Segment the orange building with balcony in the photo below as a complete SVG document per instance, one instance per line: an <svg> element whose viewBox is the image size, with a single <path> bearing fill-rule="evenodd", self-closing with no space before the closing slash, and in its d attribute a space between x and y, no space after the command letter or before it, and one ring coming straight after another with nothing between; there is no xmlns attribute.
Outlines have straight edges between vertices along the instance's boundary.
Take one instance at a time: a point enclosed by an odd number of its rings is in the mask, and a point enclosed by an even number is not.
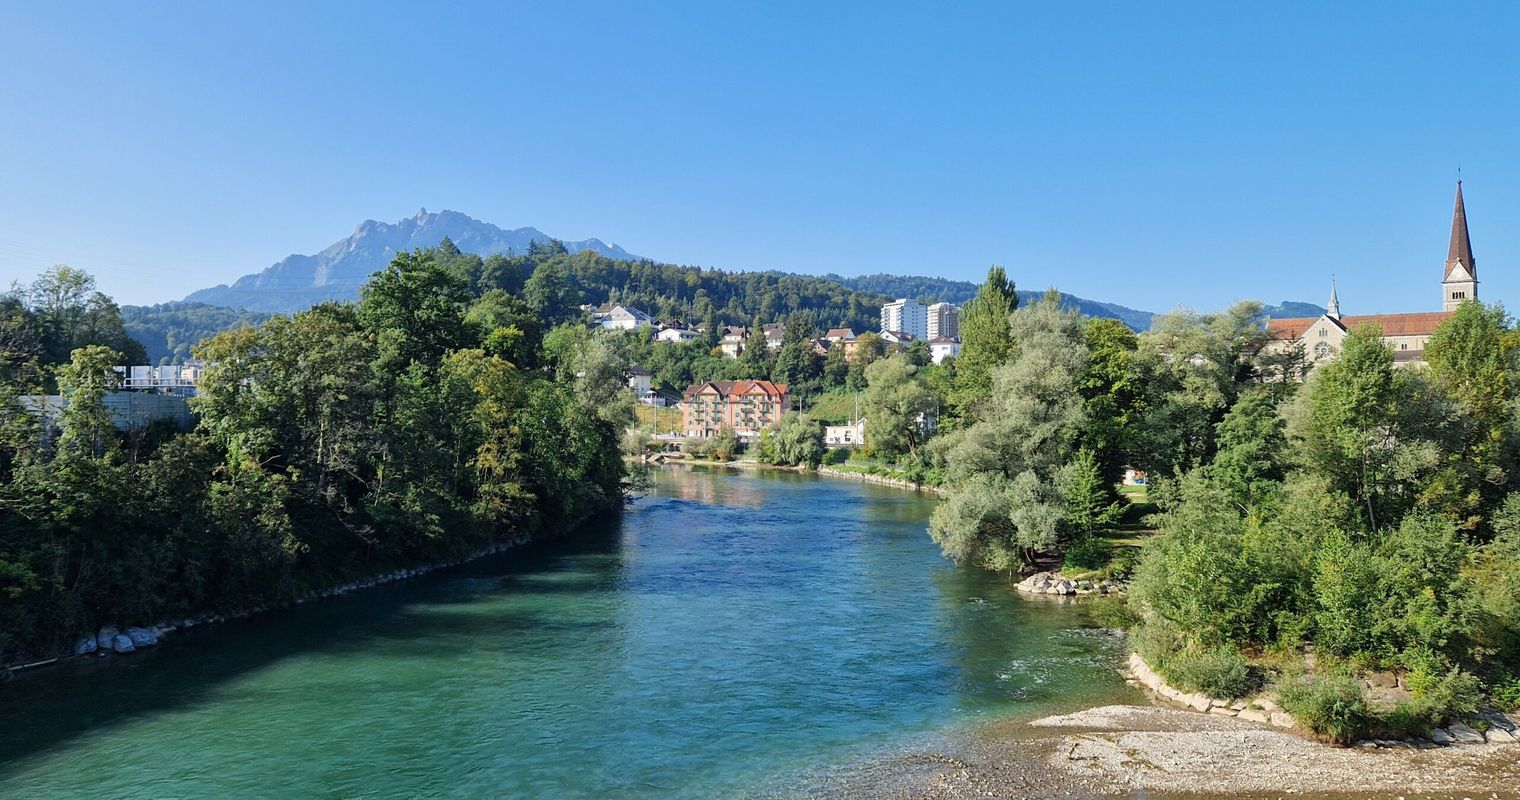
<svg viewBox="0 0 1520 800"><path fill-rule="evenodd" d="M789 409L789 397L786 384L777 384L767 380L742 380L738 381L711 381L687 387L682 404L684 434L690 438L708 438L716 435L724 426L733 429L741 439L747 441L756 437L761 429L778 425L784 412Z"/></svg>

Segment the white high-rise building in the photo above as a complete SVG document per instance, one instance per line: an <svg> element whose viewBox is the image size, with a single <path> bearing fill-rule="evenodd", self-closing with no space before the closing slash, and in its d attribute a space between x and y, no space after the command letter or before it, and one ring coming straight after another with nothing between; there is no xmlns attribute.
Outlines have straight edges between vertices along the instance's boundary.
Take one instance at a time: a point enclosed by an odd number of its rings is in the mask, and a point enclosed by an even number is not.
<svg viewBox="0 0 1520 800"><path fill-rule="evenodd" d="M913 299L899 299L882 306L880 330L906 333L917 339L928 339L928 320L927 307Z"/></svg>
<svg viewBox="0 0 1520 800"><path fill-rule="evenodd" d="M927 307L927 324L926 335L928 339L942 338L959 339L959 307L947 302L933 303Z"/></svg>

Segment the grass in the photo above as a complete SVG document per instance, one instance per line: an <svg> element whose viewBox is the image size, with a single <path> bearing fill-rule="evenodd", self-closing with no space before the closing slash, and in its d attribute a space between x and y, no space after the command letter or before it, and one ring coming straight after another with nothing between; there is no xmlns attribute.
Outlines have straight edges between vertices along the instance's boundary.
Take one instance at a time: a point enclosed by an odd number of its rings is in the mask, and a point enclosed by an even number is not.
<svg viewBox="0 0 1520 800"><path fill-rule="evenodd" d="M803 404L803 411L814 419L829 424L842 424L852 420L856 410L856 393L841 388L827 392L812 398Z"/></svg>
<svg viewBox="0 0 1520 800"><path fill-rule="evenodd" d="M658 434L679 433L681 429L682 416L680 410L674 407L659 408L642 404L638 404L635 409L636 415L636 426L641 430Z"/></svg>

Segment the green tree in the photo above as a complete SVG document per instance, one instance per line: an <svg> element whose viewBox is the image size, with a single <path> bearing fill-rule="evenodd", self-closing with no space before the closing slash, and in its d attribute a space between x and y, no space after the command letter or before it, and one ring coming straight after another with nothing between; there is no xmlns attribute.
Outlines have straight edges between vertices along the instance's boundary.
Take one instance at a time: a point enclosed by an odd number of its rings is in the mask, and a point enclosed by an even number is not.
<svg viewBox="0 0 1520 800"><path fill-rule="evenodd" d="M934 412L934 397L923 384L916 368L902 353L875 361L866 370L867 387L861 398L862 407L867 419L866 432L867 450L872 454L893 460L906 456L914 460L919 459L919 447L926 434L926 418Z"/></svg>
<svg viewBox="0 0 1520 800"><path fill-rule="evenodd" d="M981 285L975 298L966 304L961 315L960 329L963 343L957 359L957 383L948 403L955 414L962 417L971 416L978 404L987 400L992 392L992 371L1013 356L1014 340L1009 329L1009 317L1019 304L1015 285L1000 265L989 268L986 281Z"/></svg>

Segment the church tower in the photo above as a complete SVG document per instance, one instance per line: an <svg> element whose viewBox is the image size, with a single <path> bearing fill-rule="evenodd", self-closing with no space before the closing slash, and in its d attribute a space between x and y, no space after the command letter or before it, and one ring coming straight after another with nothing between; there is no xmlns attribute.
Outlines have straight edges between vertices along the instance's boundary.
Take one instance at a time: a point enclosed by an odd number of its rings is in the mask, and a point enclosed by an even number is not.
<svg viewBox="0 0 1520 800"><path fill-rule="evenodd" d="M1332 278L1332 285L1329 298L1326 315L1338 321L1341 315L1336 286L1334 278Z"/></svg>
<svg viewBox="0 0 1520 800"><path fill-rule="evenodd" d="M1477 279L1475 263L1470 242L1460 178L1457 183L1457 188L1449 249L1442 283L1443 311L1454 311L1463 301L1477 298Z"/></svg>

